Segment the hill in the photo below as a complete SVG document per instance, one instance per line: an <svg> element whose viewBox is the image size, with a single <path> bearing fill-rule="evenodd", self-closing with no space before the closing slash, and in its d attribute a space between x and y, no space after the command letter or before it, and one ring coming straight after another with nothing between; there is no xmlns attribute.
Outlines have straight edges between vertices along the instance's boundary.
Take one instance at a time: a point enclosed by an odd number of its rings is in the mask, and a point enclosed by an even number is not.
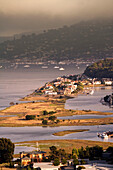
<svg viewBox="0 0 113 170"><path fill-rule="evenodd" d="M14 38L10 36L8 36L4 37L6 36L0 36L0 43L3 43L4 41L11 40Z"/></svg>
<svg viewBox="0 0 113 170"><path fill-rule="evenodd" d="M94 78L113 78L113 59L104 59L106 60L102 60L97 62L92 65L87 67L84 73L86 75L89 77Z"/></svg>
<svg viewBox="0 0 113 170"><path fill-rule="evenodd" d="M113 20L108 20L110 21L93 21L83 22L70 26L64 26L63 28L47 30L43 31L43 33L37 34L34 33L30 35L22 35L21 38L14 38L16 39L6 41L0 44L0 60L2 61L6 60L7 61L43 61L54 60L58 61L67 60L74 60L78 58L88 59L97 58L95 59L100 59L108 57L113 57Z"/></svg>

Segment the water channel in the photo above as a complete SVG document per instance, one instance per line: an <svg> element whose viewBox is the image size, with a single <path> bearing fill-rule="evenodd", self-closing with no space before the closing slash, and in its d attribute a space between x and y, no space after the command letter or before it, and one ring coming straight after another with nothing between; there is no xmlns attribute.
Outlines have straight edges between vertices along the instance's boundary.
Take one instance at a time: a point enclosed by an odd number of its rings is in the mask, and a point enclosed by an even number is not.
<svg viewBox="0 0 113 170"><path fill-rule="evenodd" d="M100 126L74 126L52 127L4 127L0 127L0 138L5 137L5 138L9 138L14 142L28 141L37 140L45 140L52 139L50 140L59 139L79 139L96 141L100 141L107 142L97 137L97 132L101 133L105 131L112 130L113 132L113 125L102 125ZM18 72L12 73L4 73L2 72L0 88L0 106L2 109L7 106L9 102L13 101L14 103L18 99L30 93L41 85L42 85L49 80L53 79L54 75L53 77L52 71L47 77L45 76L42 80L43 75L45 75L45 71L44 73L37 74L37 71L33 74L26 72L24 72L24 74ZM105 106L100 103L100 99L106 95L108 95L112 93L112 88L110 87L103 88L105 87L101 88L95 88L95 91L93 95L81 95L76 98L70 99L66 101L65 108L67 109L90 110L94 110L104 112L109 112L113 113L113 110L107 106ZM73 130L76 129L89 129L89 131L85 132L69 134L64 136L54 136L52 135L53 133L65 130ZM88 115L79 115L66 118L69 119L82 119L93 118L97 118L108 117L104 115L90 115L86 114ZM16 146L15 153L19 152L22 150L27 150L27 148L25 147ZM113 142L113 138L109 138L108 140L109 142ZM60 73L56 73L56 78L57 76ZM28 148L31 149L33 148Z"/></svg>
<svg viewBox="0 0 113 170"><path fill-rule="evenodd" d="M97 126L97 125L95 126L71 126L53 127L26 127L1 127L0 130L0 137L10 138L13 142L31 141L34 140L45 140L66 139L79 139L90 140L99 141L103 141L102 139L97 137L97 132L102 133L100 132L108 131L113 129L113 125L101 125ZM76 129L89 129L89 131L85 132L76 133L70 134L63 136L56 136L52 135L53 133L65 130L74 130ZM113 142L113 139L111 138L108 139L109 142Z"/></svg>

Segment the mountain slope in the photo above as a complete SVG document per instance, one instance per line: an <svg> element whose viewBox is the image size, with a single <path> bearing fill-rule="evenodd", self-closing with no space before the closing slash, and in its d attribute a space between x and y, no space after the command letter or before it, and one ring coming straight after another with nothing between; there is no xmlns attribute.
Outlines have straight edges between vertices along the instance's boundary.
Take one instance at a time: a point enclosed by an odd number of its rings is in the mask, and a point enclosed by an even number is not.
<svg viewBox="0 0 113 170"><path fill-rule="evenodd" d="M43 61L54 60L58 61L71 59L69 60L72 60L78 58L85 58L83 59L90 58L98 58L113 57L113 21L111 20L109 21L93 21L83 22L73 25L69 27L65 26L62 28L49 30L37 35L35 34L28 35L24 35L19 39L15 39L11 41L7 41L3 43L0 44L0 58L1 60L20 61Z"/></svg>

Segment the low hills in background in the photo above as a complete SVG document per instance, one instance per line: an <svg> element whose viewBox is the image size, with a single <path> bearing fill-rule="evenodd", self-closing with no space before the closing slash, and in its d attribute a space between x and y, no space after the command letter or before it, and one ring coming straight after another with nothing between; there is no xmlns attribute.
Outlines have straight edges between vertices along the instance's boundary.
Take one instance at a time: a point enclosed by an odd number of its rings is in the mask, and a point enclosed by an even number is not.
<svg viewBox="0 0 113 170"><path fill-rule="evenodd" d="M104 59L106 60L101 60L97 62L96 62L90 66L88 66L84 72L84 74L88 76L88 77L95 78L112 78L113 80L113 59Z"/></svg>
<svg viewBox="0 0 113 170"><path fill-rule="evenodd" d="M92 21L82 22L74 25L68 26L64 26L63 28L47 30L48 31L44 30L43 33L37 34L33 33L29 35L22 35L21 38L13 38L13 40L7 40L1 43L0 44L0 61L3 62L11 61L15 62L26 61L45 61L52 60L56 61L71 60L75 60L79 58L84 59L103 59L107 57L113 57L113 20L108 20L110 21Z"/></svg>

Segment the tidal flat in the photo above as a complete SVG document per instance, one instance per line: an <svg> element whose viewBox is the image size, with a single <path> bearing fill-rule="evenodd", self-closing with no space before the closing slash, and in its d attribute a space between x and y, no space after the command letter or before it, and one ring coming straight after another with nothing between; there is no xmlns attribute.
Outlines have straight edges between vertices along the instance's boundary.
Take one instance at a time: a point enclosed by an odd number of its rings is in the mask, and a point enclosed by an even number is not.
<svg viewBox="0 0 113 170"><path fill-rule="evenodd" d="M47 120L47 124L45 125L44 126L78 126L87 125L85 126L92 125L98 125L109 124L113 124L113 117L102 118L90 119L67 119L69 120L61 119L57 119L58 116L59 117L65 116L80 115L90 114L103 115L112 115L112 113L108 112L101 112L89 110L79 110L65 109L65 102L71 97L63 96L61 99L59 96L53 97L42 96L38 95L34 96L30 95L29 96L22 99L23 100L28 102L16 104L5 109L0 111L0 115L4 115L6 117L0 117L0 126L3 127L12 127L31 126L43 126L43 123L42 125L42 121L43 119ZM54 111L53 112L52 116L55 116L56 118L54 121L49 120L49 118L51 115L43 115L43 111L45 110L48 112ZM37 117L33 120L26 120L26 115L34 115ZM6 116L8 115L13 115L10 117Z"/></svg>

